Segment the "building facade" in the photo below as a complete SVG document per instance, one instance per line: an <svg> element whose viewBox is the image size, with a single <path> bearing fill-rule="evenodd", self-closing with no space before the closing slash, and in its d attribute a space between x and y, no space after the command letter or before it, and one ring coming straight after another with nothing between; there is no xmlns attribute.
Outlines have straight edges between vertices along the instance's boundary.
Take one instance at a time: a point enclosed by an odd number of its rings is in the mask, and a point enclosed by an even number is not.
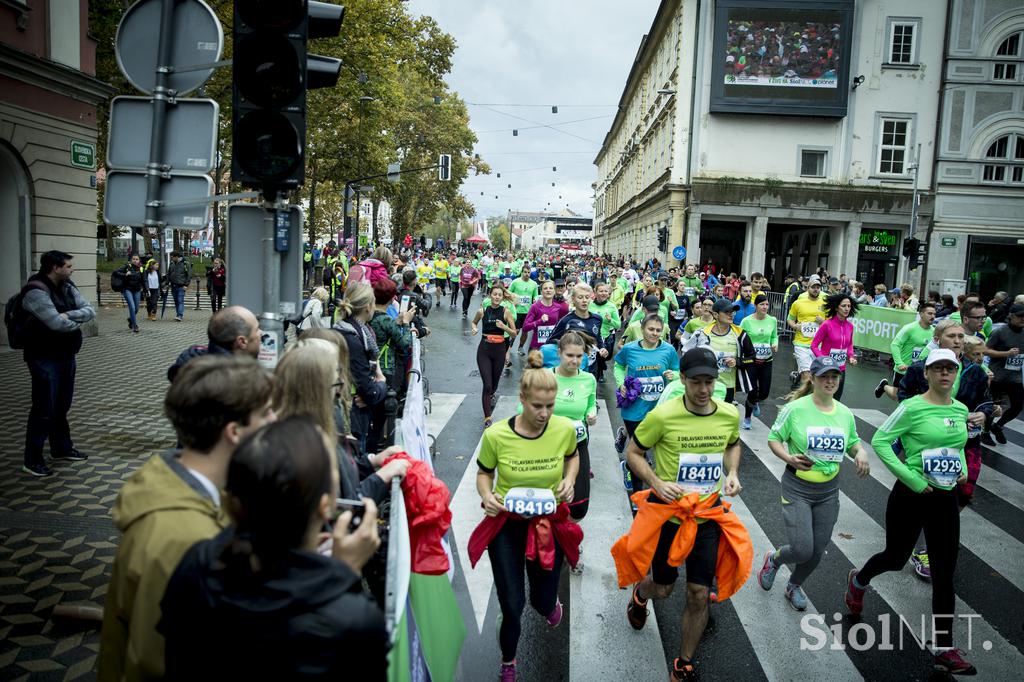
<svg viewBox="0 0 1024 682"><path fill-rule="evenodd" d="M86 300L96 300L96 259L97 213L96 172L97 104L113 95L113 90L95 78L95 42L88 33L88 0L3 0L0 4L0 244L0 305L17 292L29 275L38 269L40 254L54 248L74 254L75 280ZM96 333L94 324L85 329L87 333Z"/></svg>
<svg viewBox="0 0 1024 682"><path fill-rule="evenodd" d="M786 10L807 8L809 4L785 0L665 0L641 44L623 92L618 113L595 161L595 245L598 251L674 263L672 247L684 246L688 263L712 263L719 269L748 275L759 270L777 287L787 273L811 273L822 267L832 273L890 287L920 278L921 271L908 272L901 245L910 235L916 160L918 196L916 237L922 237L932 218L935 194L931 192L947 4L925 0L821 0L797 23ZM657 236L659 228L669 228L668 249L658 253Z"/></svg>
<svg viewBox="0 0 1024 682"><path fill-rule="evenodd" d="M939 148L936 160L936 191L934 223L928 239L927 279L930 288L939 289L945 283L962 281L968 290L981 292L986 300L996 291L1024 292L1024 3L1012 0L953 0L946 45Z"/></svg>
<svg viewBox="0 0 1024 682"><path fill-rule="evenodd" d="M549 215L523 230L521 237L521 248L528 250L545 250L552 251L562 249L569 251L588 252L592 251L592 239L593 219L572 215Z"/></svg>
<svg viewBox="0 0 1024 682"><path fill-rule="evenodd" d="M511 248L524 248L522 244L522 238L524 231L551 215L556 214L545 212L536 212L513 210L508 211L507 224L509 228Z"/></svg>

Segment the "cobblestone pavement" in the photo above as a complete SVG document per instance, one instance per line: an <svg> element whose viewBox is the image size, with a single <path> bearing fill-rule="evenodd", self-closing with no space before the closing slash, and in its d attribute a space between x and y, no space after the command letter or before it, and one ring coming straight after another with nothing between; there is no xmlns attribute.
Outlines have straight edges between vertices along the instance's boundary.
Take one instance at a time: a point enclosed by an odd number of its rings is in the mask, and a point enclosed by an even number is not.
<svg viewBox="0 0 1024 682"><path fill-rule="evenodd" d="M183 323L173 321L173 305L162 320L151 322L141 316L139 335L129 332L124 308L110 307L99 310L100 336L86 339L79 355L74 401L69 417L75 447L89 455L88 461L57 464L56 476L41 480L21 473L25 424L30 404L30 379L20 351L0 350L0 466L5 475L0 476L0 679L63 680L92 679L99 646L99 629L88 624L55 622L49 616L57 604L103 606L118 535L109 514L122 483L148 457L174 443L173 432L161 411L167 385L165 370L182 350L193 343L205 343L205 328L210 311L195 311L188 305Z"/></svg>

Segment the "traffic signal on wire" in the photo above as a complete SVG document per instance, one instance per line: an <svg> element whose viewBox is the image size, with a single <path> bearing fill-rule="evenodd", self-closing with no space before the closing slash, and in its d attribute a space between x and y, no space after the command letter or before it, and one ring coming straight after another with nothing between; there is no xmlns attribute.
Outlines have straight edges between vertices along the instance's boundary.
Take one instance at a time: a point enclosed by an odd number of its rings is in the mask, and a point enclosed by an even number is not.
<svg viewBox="0 0 1024 682"><path fill-rule="evenodd" d="M658 230L658 252L663 253L667 251L668 243L668 231L667 227L660 227Z"/></svg>
<svg viewBox="0 0 1024 682"><path fill-rule="evenodd" d="M304 180L306 93L309 89L335 86L342 63L339 59L307 54L308 39L339 36L345 7L308 0L234 0L234 36L232 112L233 133L232 180L263 191L267 197L298 187Z"/></svg>

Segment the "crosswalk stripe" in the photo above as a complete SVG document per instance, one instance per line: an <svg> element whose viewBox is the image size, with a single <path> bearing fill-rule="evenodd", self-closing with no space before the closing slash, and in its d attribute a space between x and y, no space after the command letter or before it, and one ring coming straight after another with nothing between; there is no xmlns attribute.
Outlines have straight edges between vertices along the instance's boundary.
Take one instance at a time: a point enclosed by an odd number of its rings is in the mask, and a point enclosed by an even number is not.
<svg viewBox="0 0 1024 682"><path fill-rule="evenodd" d="M983 446L990 450L1011 460L1019 464L1024 465L1024 448L1016 443L1009 441L1005 444L999 444L994 447L990 446ZM1019 434L1024 435L1024 426L1019 425L1016 419L1004 425L1004 430L1011 430Z"/></svg>
<svg viewBox="0 0 1024 682"><path fill-rule="evenodd" d="M471 567L468 554L468 541L473 531L482 518L483 514L476 488L476 477L478 469L476 462L480 448L479 440L472 456L467 465L450 505L452 516L452 525L451 529L458 551L459 559L476 620L478 633L482 631L493 587L493 577L487 553L483 554L475 568ZM513 396L500 396L493 412L494 420L506 419L514 413L518 399Z"/></svg>
<svg viewBox="0 0 1024 682"><path fill-rule="evenodd" d="M1005 675L1014 676L1024 662L1024 656L983 618L971 618L971 630L963 621L963 617L978 614L957 596L955 611L961 617L954 627L957 646L970 651L970 660L993 679L1003 679ZM840 490L840 510L836 528L857 529L850 539L834 536L832 543L856 566L862 566L874 554L885 547L885 531L847 495ZM886 574L872 581L872 590L888 604L891 609L911 623L919 622L922 614L927 618L930 614L931 590L929 586L913 578L906 569L899 576ZM786 464L767 449L768 427L758 420L753 420L753 430L740 432L743 441L777 479L781 479ZM988 651L974 643L987 641L992 645ZM873 456L872 471L884 465ZM899 627L899 623L893 623L893 633ZM961 543L965 538L965 532L961 531ZM844 462L844 466L853 466L850 462ZM971 637L970 648L966 639Z"/></svg>
<svg viewBox="0 0 1024 682"><path fill-rule="evenodd" d="M1024 510L1024 486L1012 478L988 466L982 472L976 485L989 491L1003 500L1019 509ZM888 416L877 410L852 409L854 415L876 428L880 427ZM887 468L878 460L878 465L888 473ZM870 443L865 439L864 445L870 448ZM890 472L889 477L896 479ZM885 483L891 487L891 483ZM874 466L871 471L874 473Z"/></svg>
<svg viewBox="0 0 1024 682"><path fill-rule="evenodd" d="M584 530L583 551L584 570L581 576L570 574L570 620L572 643L570 648L569 679L573 682L594 679L596 674L600 679L660 682L668 677L668 672L656 615L653 607L644 630L637 632L629 625L624 611L630 592L618 589L615 567L609 552L611 546L630 525L629 503L621 484L621 472L614 449L614 439L607 411L601 408L597 422L590 430L591 468L593 472L589 510L581 524Z"/></svg>
<svg viewBox="0 0 1024 682"><path fill-rule="evenodd" d="M432 393L429 397L430 411L426 417L426 426L428 434L436 438L453 417L465 398L467 394Z"/></svg>

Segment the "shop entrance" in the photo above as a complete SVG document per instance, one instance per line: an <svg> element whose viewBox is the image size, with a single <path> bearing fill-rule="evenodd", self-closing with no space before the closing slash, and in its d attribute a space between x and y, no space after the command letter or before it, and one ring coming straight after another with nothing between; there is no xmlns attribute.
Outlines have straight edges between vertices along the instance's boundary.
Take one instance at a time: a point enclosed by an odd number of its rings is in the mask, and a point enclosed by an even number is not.
<svg viewBox="0 0 1024 682"><path fill-rule="evenodd" d="M1024 245L1019 244L1015 238L985 237L970 236L968 244L968 253L966 278L968 291L978 292L986 303L998 291L1007 291L1011 296L1024 290Z"/></svg>
<svg viewBox="0 0 1024 682"><path fill-rule="evenodd" d="M866 291L873 296L875 284L884 284L887 290L895 287L902 240L901 231L890 229L863 227L860 234L856 278L862 283Z"/></svg>
<svg viewBox="0 0 1024 682"><path fill-rule="evenodd" d="M829 231L827 227L770 223L766 237L764 266L762 271L774 290L782 290L786 274L801 275L808 275L816 273L820 267L828 270L829 254L831 247Z"/></svg>
<svg viewBox="0 0 1024 682"><path fill-rule="evenodd" d="M735 272L739 275L742 264L742 256L746 227L746 223L708 220L701 220L701 230L700 245L701 261L700 268L704 267L710 260L713 264L717 274Z"/></svg>

